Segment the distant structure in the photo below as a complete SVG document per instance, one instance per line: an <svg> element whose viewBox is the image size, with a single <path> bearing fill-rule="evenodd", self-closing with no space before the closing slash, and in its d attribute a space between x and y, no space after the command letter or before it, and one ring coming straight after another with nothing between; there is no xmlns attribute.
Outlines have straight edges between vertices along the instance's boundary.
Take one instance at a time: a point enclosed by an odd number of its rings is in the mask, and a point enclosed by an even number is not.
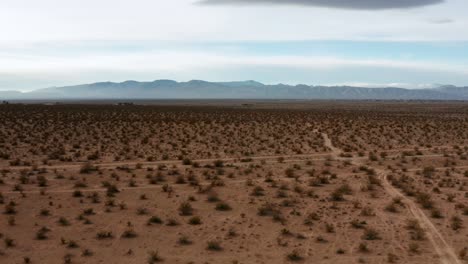
<svg viewBox="0 0 468 264"><path fill-rule="evenodd" d="M132 102L120 102L116 104L119 106L132 106L135 104Z"/></svg>

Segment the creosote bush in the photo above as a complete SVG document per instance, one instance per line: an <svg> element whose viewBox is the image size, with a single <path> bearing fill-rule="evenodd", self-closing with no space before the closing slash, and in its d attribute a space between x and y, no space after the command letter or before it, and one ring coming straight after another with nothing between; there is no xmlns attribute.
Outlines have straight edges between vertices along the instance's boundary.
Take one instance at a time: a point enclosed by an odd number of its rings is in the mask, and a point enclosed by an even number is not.
<svg viewBox="0 0 468 264"><path fill-rule="evenodd" d="M207 250L214 251L221 251L223 248L222 249L221 244L220 242L215 240L212 240L207 242Z"/></svg>

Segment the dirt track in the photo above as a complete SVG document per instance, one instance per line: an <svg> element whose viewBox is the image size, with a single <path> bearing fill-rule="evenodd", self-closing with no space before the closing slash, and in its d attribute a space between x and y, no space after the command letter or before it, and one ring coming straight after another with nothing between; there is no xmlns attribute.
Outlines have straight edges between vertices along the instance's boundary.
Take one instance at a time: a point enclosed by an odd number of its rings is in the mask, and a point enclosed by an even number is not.
<svg viewBox="0 0 468 264"><path fill-rule="evenodd" d="M442 264L460 264L462 263L458 258L453 249L426 215L413 200L406 196L393 186L388 180L386 171L381 169L374 169L378 174L383 183L383 187L387 193L394 197L401 197L405 203L404 204L414 217L424 229L430 241L438 255ZM324 140L325 146L330 149L336 158L342 151L333 145L327 134L322 133ZM353 158L349 158L354 164L359 165L359 160Z"/></svg>
<svg viewBox="0 0 468 264"><path fill-rule="evenodd" d="M332 155L335 160L351 160L355 161L360 160L367 160L369 157L359 157L359 156L351 158L337 156L343 152L339 149L332 146L329 138L328 141L324 143L329 147L332 153L320 153L308 154L286 155L258 156L221 158L191 160L194 163L207 163L214 162L219 160L225 162L232 162L236 165L248 162L241 161L250 159L253 161L278 162L278 158L283 158L285 162L295 162L313 160L325 160ZM142 167L149 166L166 165L181 164L182 160L161 160L152 162L138 161L119 161L111 162L89 163L99 168L112 168L141 165ZM37 169L64 170L79 170L87 162L75 162L70 164L50 165L38 166ZM4 166L3 169L12 171L27 170L32 168L32 166ZM442 157L442 154L426 154L424 155L415 155L411 157ZM397 154L388 156L390 158L401 156ZM459 166L459 168L464 168L464 166Z"/></svg>

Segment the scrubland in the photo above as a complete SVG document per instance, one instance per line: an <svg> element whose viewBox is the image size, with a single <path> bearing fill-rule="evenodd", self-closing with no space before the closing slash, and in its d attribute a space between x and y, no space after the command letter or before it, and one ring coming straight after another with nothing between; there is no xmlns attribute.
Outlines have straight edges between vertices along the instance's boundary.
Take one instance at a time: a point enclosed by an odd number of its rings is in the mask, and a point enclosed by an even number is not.
<svg viewBox="0 0 468 264"><path fill-rule="evenodd" d="M309 102L275 104L263 102L258 104L201 105L110 105L68 104L64 105L14 104L0 106L0 263L334 263L468 263L468 103Z"/></svg>

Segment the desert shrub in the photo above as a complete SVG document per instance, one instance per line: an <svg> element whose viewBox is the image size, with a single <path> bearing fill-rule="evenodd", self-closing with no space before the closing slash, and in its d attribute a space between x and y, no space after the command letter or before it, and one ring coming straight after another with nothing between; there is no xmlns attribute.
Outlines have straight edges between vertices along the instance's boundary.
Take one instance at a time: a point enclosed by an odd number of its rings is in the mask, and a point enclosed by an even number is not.
<svg viewBox="0 0 468 264"><path fill-rule="evenodd" d="M214 162L214 166L217 167L223 167L224 166L224 162L221 160L217 160Z"/></svg>
<svg viewBox="0 0 468 264"><path fill-rule="evenodd" d="M5 205L4 213L9 215L13 215L17 213L17 211L15 207L15 203L11 202L9 204Z"/></svg>
<svg viewBox="0 0 468 264"><path fill-rule="evenodd" d="M148 220L148 225L155 224L163 224L163 220L160 217L156 216L151 216Z"/></svg>
<svg viewBox="0 0 468 264"><path fill-rule="evenodd" d="M291 231L289 229L283 228L281 231L281 235L286 236L291 236L293 235Z"/></svg>
<svg viewBox="0 0 468 264"><path fill-rule="evenodd" d="M237 235L237 233L235 229L234 228L230 228L228 232L228 236L231 237L236 237Z"/></svg>
<svg viewBox="0 0 468 264"><path fill-rule="evenodd" d="M308 214L304 221L304 224L307 225L313 225L314 221L320 220L320 216L316 213L315 212Z"/></svg>
<svg viewBox="0 0 468 264"><path fill-rule="evenodd" d="M93 208L88 208L83 210L83 215L94 215L95 213Z"/></svg>
<svg viewBox="0 0 468 264"><path fill-rule="evenodd" d="M88 186L86 182L81 181L77 181L76 183L75 181L74 188L86 188Z"/></svg>
<svg viewBox="0 0 468 264"><path fill-rule="evenodd" d="M378 161L378 157L375 153L371 152L369 154L369 160L372 161Z"/></svg>
<svg viewBox="0 0 468 264"><path fill-rule="evenodd" d="M374 185L381 186L382 184L380 179L375 176L375 171L374 173L370 173L368 176L368 180L369 184Z"/></svg>
<svg viewBox="0 0 468 264"><path fill-rule="evenodd" d="M60 217L58 221L59 224L63 226L69 226L70 224L70 222L64 217Z"/></svg>
<svg viewBox="0 0 468 264"><path fill-rule="evenodd" d="M396 213L398 212L398 209L395 203L393 202L392 202L386 206L385 209L385 210L389 212Z"/></svg>
<svg viewBox="0 0 468 264"><path fill-rule="evenodd" d="M46 187L48 182L46 178L42 175L40 175L37 177L38 185L38 186L42 187Z"/></svg>
<svg viewBox="0 0 468 264"><path fill-rule="evenodd" d="M177 184L185 184L186 182L185 177L182 175L178 175L175 182Z"/></svg>
<svg viewBox="0 0 468 264"><path fill-rule="evenodd" d="M221 244L220 242L215 240L212 240L207 242L207 246L206 249L212 251L221 251L222 249Z"/></svg>
<svg viewBox="0 0 468 264"><path fill-rule="evenodd" d="M399 259L398 256L392 253L388 253L387 256L387 262L392 263L396 263L398 260Z"/></svg>
<svg viewBox="0 0 468 264"><path fill-rule="evenodd" d="M115 207L116 206L115 201L114 199L109 199L105 202L105 206L111 207Z"/></svg>
<svg viewBox="0 0 468 264"><path fill-rule="evenodd" d="M295 262L300 261L302 261L304 258L301 253L297 250L293 250L291 253L287 254L287 260Z"/></svg>
<svg viewBox="0 0 468 264"><path fill-rule="evenodd" d="M285 170L285 173L286 177L290 178L294 178L295 176L294 170L293 168L289 168Z"/></svg>
<svg viewBox="0 0 468 264"><path fill-rule="evenodd" d="M141 207L137 209L137 215L147 215L148 213L148 209L144 208L145 207Z"/></svg>
<svg viewBox="0 0 468 264"><path fill-rule="evenodd" d="M80 169L80 173L83 174L87 174L91 173L95 171L97 171L97 167L94 166L90 163L88 162L84 164Z"/></svg>
<svg viewBox="0 0 468 264"><path fill-rule="evenodd" d="M10 248L15 246L15 241L12 239L8 237L6 237L2 240L4 240L4 243L6 248Z"/></svg>
<svg viewBox="0 0 468 264"><path fill-rule="evenodd" d="M99 193L95 192L94 192L87 198L90 198L93 204L94 203L100 203L101 200L100 199Z"/></svg>
<svg viewBox="0 0 468 264"><path fill-rule="evenodd" d="M278 190L277 193L276 197L280 198L284 198L288 197L288 195L286 191L282 190Z"/></svg>
<svg viewBox="0 0 468 264"><path fill-rule="evenodd" d="M252 191L251 195L254 196L262 196L266 195L264 193L265 190L262 187L258 186L256 186Z"/></svg>
<svg viewBox="0 0 468 264"><path fill-rule="evenodd" d="M216 210L221 211L227 211L232 210L231 206L227 203L225 202L221 202L217 204L215 208Z"/></svg>
<svg viewBox="0 0 468 264"><path fill-rule="evenodd" d="M417 202L425 209L429 209L433 208L434 204L434 203L431 198L431 196L430 194L419 192L421 193L417 193L416 198Z"/></svg>
<svg viewBox="0 0 468 264"><path fill-rule="evenodd" d="M75 190L72 195L74 197L83 197L83 193L81 191L77 190Z"/></svg>
<svg viewBox="0 0 468 264"><path fill-rule="evenodd" d="M130 187L137 187L137 183L134 179L130 179L128 185Z"/></svg>
<svg viewBox="0 0 468 264"><path fill-rule="evenodd" d="M367 253L370 252L370 251L367 244L365 243L360 243L358 248L359 252Z"/></svg>
<svg viewBox="0 0 468 264"><path fill-rule="evenodd" d="M352 227L357 229L361 229L365 228L366 224L367 225L366 221L360 221L357 219L355 219L350 222L350 223Z"/></svg>
<svg viewBox="0 0 468 264"><path fill-rule="evenodd" d="M416 240L425 240L425 238L426 238L424 229L420 226L418 221L416 220L409 220L407 224L407 229L411 230L410 231L410 235L411 239Z"/></svg>
<svg viewBox="0 0 468 264"><path fill-rule="evenodd" d="M91 250L87 249L84 249L82 252L82 256L87 257L91 256L94 254Z"/></svg>
<svg viewBox="0 0 468 264"><path fill-rule="evenodd" d="M361 215L363 216L367 216L367 217L371 216L375 216L375 214L374 209L368 206L366 206L361 209Z"/></svg>
<svg viewBox="0 0 468 264"><path fill-rule="evenodd" d="M433 176L435 172L435 168L432 166L427 166L429 167L424 167L422 173L424 177L428 178L432 178L432 176Z"/></svg>
<svg viewBox="0 0 468 264"><path fill-rule="evenodd" d="M263 216L272 216L278 212L278 211L274 205L270 203L266 203L262 205L262 206L258 208L258 215Z"/></svg>
<svg viewBox="0 0 468 264"><path fill-rule="evenodd" d="M197 216L194 216L190 218L188 222L191 225L200 225L202 223L201 218Z"/></svg>
<svg viewBox="0 0 468 264"><path fill-rule="evenodd" d="M179 223L176 219L172 218L169 218L166 223L167 226L175 226L179 225Z"/></svg>
<svg viewBox="0 0 468 264"><path fill-rule="evenodd" d="M220 201L219 196L218 198L218 194L213 191L209 193L208 193L207 197L207 201L210 202L216 202Z"/></svg>
<svg viewBox="0 0 468 264"><path fill-rule="evenodd" d="M64 263L65 264L71 264L72 262L72 256L71 254L67 254L63 257Z"/></svg>
<svg viewBox="0 0 468 264"><path fill-rule="evenodd" d="M112 232L108 231L99 231L96 236L96 238L100 240L104 239L108 239L113 238Z"/></svg>
<svg viewBox="0 0 468 264"><path fill-rule="evenodd" d="M16 220L14 216L9 216L7 222L8 220L8 225L11 226L15 226L16 224Z"/></svg>
<svg viewBox="0 0 468 264"><path fill-rule="evenodd" d="M116 185L105 182L104 181L103 185L105 184L106 191L106 195L109 197L114 197L115 195L116 194L120 192Z"/></svg>
<svg viewBox="0 0 468 264"><path fill-rule="evenodd" d="M180 215L187 216L189 216L193 214L193 208L189 202L182 202L184 203L180 204L179 209Z"/></svg>
<svg viewBox="0 0 468 264"><path fill-rule="evenodd" d="M178 242L178 244L183 245L189 245L193 243L187 236L183 235L184 236L179 237Z"/></svg>
<svg viewBox="0 0 468 264"><path fill-rule="evenodd" d="M363 239L368 240L377 240L381 239L378 231L372 228L366 228L364 231Z"/></svg>
<svg viewBox="0 0 468 264"><path fill-rule="evenodd" d="M163 192L171 192L172 190L171 186L167 185L169 184L164 184L162 187Z"/></svg>
<svg viewBox="0 0 468 264"><path fill-rule="evenodd" d="M50 214L50 210L46 209L41 209L39 214L42 216L49 216Z"/></svg>
<svg viewBox="0 0 468 264"><path fill-rule="evenodd" d="M341 185L338 189L340 192L346 195L352 195L353 193L353 191L350 185L348 184L345 184Z"/></svg>
<svg viewBox="0 0 468 264"><path fill-rule="evenodd" d="M130 228L126 230L122 233L121 237L124 238L133 238L137 237L137 233L132 229Z"/></svg>
<svg viewBox="0 0 468 264"><path fill-rule="evenodd" d="M329 223L325 223L325 229L327 233L333 233L335 232L335 228L333 224Z"/></svg>
<svg viewBox="0 0 468 264"><path fill-rule="evenodd" d="M46 227L43 227L37 231L36 234L36 239L39 240L44 240L48 238L47 235L50 231L51 230Z"/></svg>
<svg viewBox="0 0 468 264"><path fill-rule="evenodd" d="M460 250L459 255L460 259L462 260L466 260L468 256L468 247L464 247L464 248Z"/></svg>
<svg viewBox="0 0 468 264"><path fill-rule="evenodd" d="M440 209L434 207L434 208L431 209L431 217L434 218L439 218L437 219L443 218L443 217L442 213Z"/></svg>
<svg viewBox="0 0 468 264"><path fill-rule="evenodd" d="M163 260L160 256L158 252L159 251L151 251L150 253L149 251L148 264L153 264L159 262L161 262Z"/></svg>
<svg viewBox="0 0 468 264"><path fill-rule="evenodd" d="M70 248L78 248L79 246L77 242L73 240L69 240L67 243L67 247Z"/></svg>
<svg viewBox="0 0 468 264"><path fill-rule="evenodd" d="M420 246L418 244L414 243L410 243L408 249L411 253L418 254L420 253Z"/></svg>
<svg viewBox="0 0 468 264"><path fill-rule="evenodd" d="M451 223L450 225L453 230L455 230L455 231L463 228L463 221L460 217L456 216L453 216L451 219Z"/></svg>
<svg viewBox="0 0 468 264"><path fill-rule="evenodd" d="M330 195L331 200L336 201L343 201L345 200L344 195L344 193L339 190L341 189L337 189L333 191Z"/></svg>

